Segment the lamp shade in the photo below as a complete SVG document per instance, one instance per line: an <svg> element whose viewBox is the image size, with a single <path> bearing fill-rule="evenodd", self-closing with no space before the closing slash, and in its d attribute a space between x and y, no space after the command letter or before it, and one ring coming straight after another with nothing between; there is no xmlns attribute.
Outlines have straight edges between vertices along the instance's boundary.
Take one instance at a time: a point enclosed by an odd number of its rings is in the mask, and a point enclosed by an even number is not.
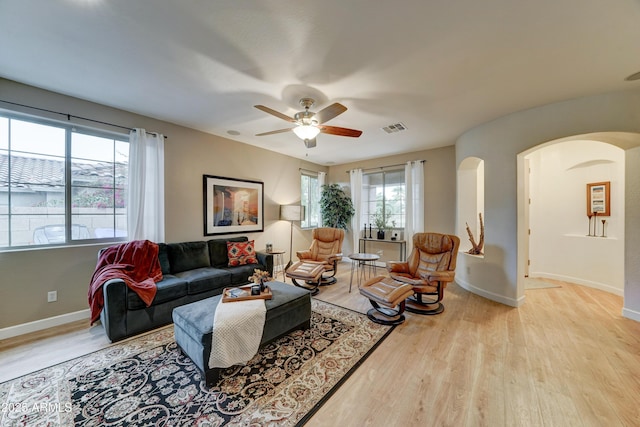
<svg viewBox="0 0 640 427"><path fill-rule="evenodd" d="M295 221L301 221L304 217L304 206L298 205L280 205L280 220Z"/></svg>
<svg viewBox="0 0 640 427"><path fill-rule="evenodd" d="M311 125L300 125L292 129L293 131L299 138L304 140L309 139L309 140L314 138L320 133L320 129L318 127Z"/></svg>

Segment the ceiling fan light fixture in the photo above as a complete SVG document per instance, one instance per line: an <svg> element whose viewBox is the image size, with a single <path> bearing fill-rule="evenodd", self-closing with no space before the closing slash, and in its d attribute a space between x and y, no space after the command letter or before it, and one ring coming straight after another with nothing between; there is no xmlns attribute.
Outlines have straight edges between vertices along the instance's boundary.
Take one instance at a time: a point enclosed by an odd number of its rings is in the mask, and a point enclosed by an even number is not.
<svg viewBox="0 0 640 427"><path fill-rule="evenodd" d="M300 125L292 129L293 131L300 139L305 140L309 140L313 139L320 133L320 129L318 127L311 125Z"/></svg>

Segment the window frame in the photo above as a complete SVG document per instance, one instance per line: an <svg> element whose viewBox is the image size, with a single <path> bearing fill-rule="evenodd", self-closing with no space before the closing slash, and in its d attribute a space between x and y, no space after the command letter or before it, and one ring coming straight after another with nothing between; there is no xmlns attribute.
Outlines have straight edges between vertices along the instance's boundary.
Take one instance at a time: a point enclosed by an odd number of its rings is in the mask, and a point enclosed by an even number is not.
<svg viewBox="0 0 640 427"><path fill-rule="evenodd" d="M0 109L0 118L8 120L8 144L7 149L0 149L11 158L12 154L11 141L11 128L10 121L14 120L52 127L64 130L64 156L58 156L64 163L64 223L65 229L64 242L20 245L12 245L12 216L18 215L12 211L11 173L11 163L9 159L8 176L7 212L8 246L0 246L0 252L9 252L17 250L36 250L44 248L79 246L90 244L98 244L127 241L129 237L111 237L80 239L73 239L73 217L79 215L73 213L73 189L81 187L74 185L72 178L72 163L75 158L72 157L72 138L74 133L113 140L114 152L116 145L115 141L120 141L129 144L129 135L127 134L89 127L31 115ZM114 229L115 231L116 218L121 215L116 214L115 192L117 188L115 174L113 178L114 201L111 214L114 220ZM114 154L113 163L114 169L118 163ZM123 189L127 192L127 183L125 183ZM125 224L127 212L125 210ZM39 153L32 153L39 156Z"/></svg>
<svg viewBox="0 0 640 427"><path fill-rule="evenodd" d="M322 222L321 214L319 208L319 199L321 191L319 187L319 174L310 172L302 171L300 172L301 192L301 200L300 204L304 207L304 219L300 222L301 229L305 229L305 230L317 228L321 226ZM304 176L309 179L308 192L309 197L309 204L312 205L313 203L311 196L313 190L312 181L315 181L316 185L315 184L318 199L316 204L318 207L317 224L311 224L311 213L312 209L306 204L304 202L302 189Z"/></svg>
<svg viewBox="0 0 640 427"><path fill-rule="evenodd" d="M379 170L363 173L363 178L368 176L377 175L382 175L381 184L375 187L382 187L382 211L385 221L388 226L387 230L404 231L404 224L406 220L406 181L405 170L402 168ZM393 226L387 217L388 209L388 200L385 189L393 184L387 182L385 178L387 173L396 173L401 172L403 176L402 184L403 188L401 203L401 216L402 220L400 225ZM370 224L375 229L375 224L373 217L377 212L377 200L370 200L368 195L371 185L365 183L364 178L361 191L363 196L361 203L361 219L364 224ZM376 202L376 209L372 212L370 208L372 202Z"/></svg>

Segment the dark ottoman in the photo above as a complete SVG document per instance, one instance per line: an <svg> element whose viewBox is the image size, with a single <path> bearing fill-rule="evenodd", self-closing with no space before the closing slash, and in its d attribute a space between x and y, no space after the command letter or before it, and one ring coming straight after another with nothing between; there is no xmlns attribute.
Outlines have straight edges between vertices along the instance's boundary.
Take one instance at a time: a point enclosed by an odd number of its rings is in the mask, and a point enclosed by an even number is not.
<svg viewBox="0 0 640 427"><path fill-rule="evenodd" d="M205 375L206 384L210 386L216 383L219 378L220 369L216 368L210 369L208 365L211 349L213 321L216 308L223 296L219 295L175 308L172 314L174 325L175 341L181 349L196 365ZM276 281L268 282L273 294L272 300L265 300L266 306L266 318L261 345L273 340L293 330L300 328L309 328L311 315L311 296L308 291Z"/></svg>

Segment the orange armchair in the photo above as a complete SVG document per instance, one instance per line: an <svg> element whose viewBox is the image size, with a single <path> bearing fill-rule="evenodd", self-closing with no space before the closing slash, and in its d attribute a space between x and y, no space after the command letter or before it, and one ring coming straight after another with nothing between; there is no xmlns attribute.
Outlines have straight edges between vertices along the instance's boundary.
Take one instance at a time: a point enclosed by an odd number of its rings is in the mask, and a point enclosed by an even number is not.
<svg viewBox="0 0 640 427"><path fill-rule="evenodd" d="M344 238L344 230L335 228L326 228L318 228L314 229L312 234L313 240L310 249L302 251L297 251L296 254L300 261L307 263L313 263L322 264L324 268L324 272L321 280L321 285L326 285L336 283L335 275L337 271L338 262L342 259L342 245Z"/></svg>
<svg viewBox="0 0 640 427"><path fill-rule="evenodd" d="M457 236L437 233L416 233L413 237L413 250L406 262L388 262L387 267L390 277L400 282L409 284L413 287L414 295L406 300L406 310L418 314L438 314L445 310L442 303L443 293L448 283L454 281L457 256L460 241Z"/></svg>

